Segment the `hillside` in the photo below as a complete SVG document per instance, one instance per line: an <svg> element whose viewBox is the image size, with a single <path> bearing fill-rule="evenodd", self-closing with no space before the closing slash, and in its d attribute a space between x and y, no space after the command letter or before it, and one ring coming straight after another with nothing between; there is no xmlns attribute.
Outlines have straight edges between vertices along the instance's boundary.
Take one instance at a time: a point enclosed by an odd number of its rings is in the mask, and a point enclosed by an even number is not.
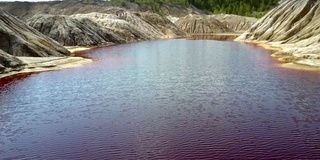
<svg viewBox="0 0 320 160"><path fill-rule="evenodd" d="M57 56L61 56L70 55L70 52L58 43L55 41L45 36L26 24L24 22L1 10L0 11L0 73L4 72L6 68L15 68L24 64L14 56L25 56L42 57Z"/></svg>
<svg viewBox="0 0 320 160"><path fill-rule="evenodd" d="M25 20L35 15L41 14L62 15L83 14L95 12L104 13L109 13L111 7L125 8L127 11L136 12L148 12L146 11L152 12L153 10L151 6L146 4L139 4L126 1L126 2L119 4L106 1L97 1L90 3L84 1L74 0L68 0L66 1L59 1L39 2L35 3L29 2L0 2L0 8L16 16L21 19ZM181 17L185 16L189 14L204 14L204 12L200 10L193 6L187 6L180 4L174 4L166 3L160 5L161 13L177 17Z"/></svg>
<svg viewBox="0 0 320 160"><path fill-rule="evenodd" d="M287 0L282 3L267 14L248 30L244 34L240 36L237 40L261 41L266 41L271 45L275 47L279 47L283 50L275 54L278 57L283 61L294 61L295 63L313 65L317 66L319 62L316 60L320 58L320 0ZM303 59L310 59L308 60L301 60Z"/></svg>
<svg viewBox="0 0 320 160"><path fill-rule="evenodd" d="M108 44L118 44L158 39L177 37L187 37L187 33L194 34L210 34L243 31L252 25L257 19L233 15L204 15L202 11L193 6L193 2L186 5L185 3L173 3L173 1L157 1L157 11L152 5L148 5L149 2L144 2L140 1L136 3L127 1L123 3L104 1L85 1L71 0L69 1L61 1L39 2L35 3L27 2L0 2L0 9L6 10L0 14L4 16L3 21L0 25L1 52L1 64L0 69L7 68L14 68L14 64L23 65L23 63L14 57L17 56L46 57L71 55L63 46L78 46L93 47ZM237 35L232 33L232 37L224 35L221 37L220 35L215 39L232 39Z"/></svg>
<svg viewBox="0 0 320 160"><path fill-rule="evenodd" d="M169 4L182 5L190 7L195 7L207 13L224 14L235 14L245 16L249 16L260 17L266 13L271 8L278 4L279 0L258 0L260 1L254 0L130 0L132 4L133 1L140 6L146 6L144 5L150 6L151 10L154 12L166 14L166 13L163 7L164 5ZM111 0L111 2L125 6L128 4L128 0ZM96 2L100 0L86 0L92 2ZM194 14L193 12L189 14Z"/></svg>

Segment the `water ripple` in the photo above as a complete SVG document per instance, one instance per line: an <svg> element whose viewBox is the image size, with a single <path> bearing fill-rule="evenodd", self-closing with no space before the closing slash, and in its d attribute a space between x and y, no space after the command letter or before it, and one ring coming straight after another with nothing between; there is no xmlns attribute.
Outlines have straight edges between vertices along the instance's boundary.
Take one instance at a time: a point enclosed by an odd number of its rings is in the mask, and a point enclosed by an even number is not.
<svg viewBox="0 0 320 160"><path fill-rule="evenodd" d="M94 64L72 69L28 75L18 78L13 82L0 82L0 159L142 159L284 159L320 159L320 121L319 84L320 78L318 73L289 70L275 67L273 59L269 56L269 52L252 46L240 43L203 40L181 40L156 41L114 46L89 51L86 55L98 61Z"/></svg>

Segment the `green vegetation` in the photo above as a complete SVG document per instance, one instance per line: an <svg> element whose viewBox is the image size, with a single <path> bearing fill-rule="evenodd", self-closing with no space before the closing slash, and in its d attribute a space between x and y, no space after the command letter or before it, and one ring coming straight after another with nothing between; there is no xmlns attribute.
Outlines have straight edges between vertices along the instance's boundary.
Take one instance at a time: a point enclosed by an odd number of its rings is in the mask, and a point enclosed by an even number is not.
<svg viewBox="0 0 320 160"><path fill-rule="evenodd" d="M152 10L155 12L159 13L160 9L160 4L163 3L175 3L182 4L186 6L193 5L198 8L206 11L209 13L214 13L216 14L221 13L234 14L248 16L252 16L259 17L263 16L266 12L270 10L270 8L276 5L280 1L278 0L110 0L119 4L124 4L125 1L130 2L135 2L139 4L146 4L150 6L151 6Z"/></svg>
<svg viewBox="0 0 320 160"><path fill-rule="evenodd" d="M263 16L266 12L270 10L271 7L276 6L279 0L209 0L207 5L205 5L201 6L205 8L202 9L205 9L213 13L221 13L234 14L248 16L254 16L259 17ZM197 4L194 5L198 7L199 4L195 3Z"/></svg>

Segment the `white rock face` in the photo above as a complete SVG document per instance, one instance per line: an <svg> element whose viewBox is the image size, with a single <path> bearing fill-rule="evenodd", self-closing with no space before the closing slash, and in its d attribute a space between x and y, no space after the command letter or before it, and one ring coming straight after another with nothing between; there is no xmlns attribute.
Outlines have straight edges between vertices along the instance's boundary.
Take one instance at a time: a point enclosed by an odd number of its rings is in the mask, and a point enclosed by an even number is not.
<svg viewBox="0 0 320 160"><path fill-rule="evenodd" d="M265 41L269 42L274 46L282 48L282 54L290 55L298 59L307 58L317 59L320 58L320 0L288 0L281 3L256 23L248 30L242 35L235 40L252 40Z"/></svg>

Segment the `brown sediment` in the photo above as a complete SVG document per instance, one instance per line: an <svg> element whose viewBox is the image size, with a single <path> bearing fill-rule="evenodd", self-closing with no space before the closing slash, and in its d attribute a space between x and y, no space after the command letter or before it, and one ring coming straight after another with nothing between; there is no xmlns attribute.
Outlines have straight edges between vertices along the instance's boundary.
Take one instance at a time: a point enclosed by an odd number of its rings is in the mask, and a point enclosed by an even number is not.
<svg viewBox="0 0 320 160"><path fill-rule="evenodd" d="M32 74L36 73L38 72L31 72L27 73L18 73L14 75L8 75L4 77L1 77L0 80L0 88L5 86L6 85L18 80L24 79L25 78Z"/></svg>

